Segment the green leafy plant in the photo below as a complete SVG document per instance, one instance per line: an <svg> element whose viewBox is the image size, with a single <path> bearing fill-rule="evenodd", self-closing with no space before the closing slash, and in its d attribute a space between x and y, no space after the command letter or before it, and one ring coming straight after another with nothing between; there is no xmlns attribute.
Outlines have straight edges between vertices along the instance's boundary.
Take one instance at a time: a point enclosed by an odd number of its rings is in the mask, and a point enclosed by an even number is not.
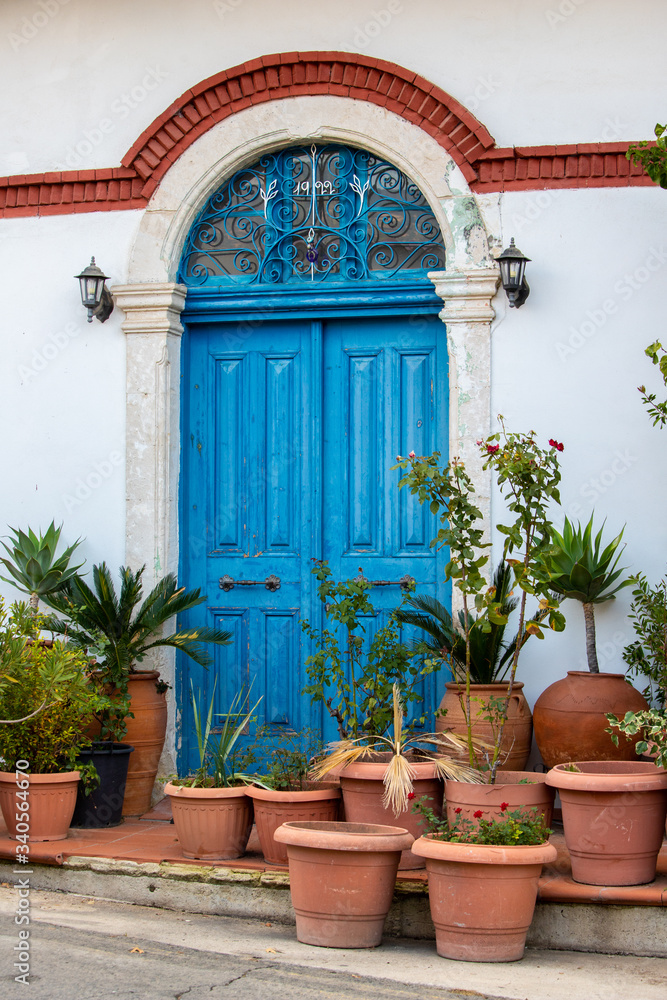
<svg viewBox="0 0 667 1000"><path fill-rule="evenodd" d="M361 573L358 578L336 583L326 560L317 560L312 571L319 581L318 594L325 607L327 619L336 624L335 629L316 630L305 620L301 622L302 629L316 645L317 651L305 660L309 683L301 692L308 695L313 703L322 703L337 724L341 739L356 738L362 735L382 735L392 722L392 692L394 683L398 682L404 702L413 703L422 699L415 689L421 678L436 668L418 662L399 638L399 630L394 614L387 625L376 630L366 651L364 647L365 621L377 615L368 595L372 585Z"/></svg>
<svg viewBox="0 0 667 1000"><path fill-rule="evenodd" d="M11 576L0 578L30 595L30 607L36 612L39 607L39 599L48 597L56 592L73 577L83 564L69 566L74 551L80 543L79 539L58 556L56 554L63 525L57 528L53 520L45 534L37 533L28 528L26 533L20 529L9 528L14 535L10 545L1 542L7 554L0 561Z"/></svg>
<svg viewBox="0 0 667 1000"><path fill-rule="evenodd" d="M625 648L622 656L629 667L629 674L647 681L643 694L653 707L664 709L667 684L667 578L664 578L652 588L643 574L639 574L631 579L635 586L630 614L637 639Z"/></svg>
<svg viewBox="0 0 667 1000"><path fill-rule="evenodd" d="M409 757L434 764L439 777L478 783L482 780L478 772L458 759L467 745L463 739L448 733L434 733L412 736L404 732L404 706L401 700L399 685L394 682L392 696L393 720L393 731L391 735L368 734L357 738L340 740L329 745L330 753L317 764L313 770L314 777L320 779L335 769L344 767L359 760L377 758L377 754L390 754L388 765L383 781L385 786L383 805L398 816L408 808L410 800L414 797L412 781L414 774ZM425 745L433 749L427 753L421 748ZM453 749L456 756L450 756Z"/></svg>
<svg viewBox="0 0 667 1000"><path fill-rule="evenodd" d="M624 570L617 566L623 549L619 549L623 534L623 530L603 548L602 539L604 524L596 536L593 535L593 514L584 529L580 525L574 526L566 516L562 535L551 528L552 544L543 554L544 577L549 587L564 597L577 600L582 604L586 633L586 649L589 672L599 673L596 647L595 621L594 606L614 599L617 592L631 583L630 579L620 580Z"/></svg>
<svg viewBox="0 0 667 1000"><path fill-rule="evenodd" d="M35 635L26 634L23 617L25 606L18 606L24 609L14 618L8 618L3 607L0 611L0 649L4 682L0 691L0 715L4 724L0 725L0 756L5 770L14 770L17 760L26 759L33 773L53 773L78 769L77 760L80 751L90 746L91 740L83 734L99 704L99 694L90 680L88 659L83 652L57 641L47 644L36 640L40 625L39 616L34 619ZM94 768L88 768L89 776L95 775Z"/></svg>
<svg viewBox="0 0 667 1000"><path fill-rule="evenodd" d="M161 647L174 647L202 666L208 666L212 661L205 649L207 642L225 646L231 639L230 633L206 627L183 629L164 635L165 627L172 617L182 614L205 601L198 588L188 592L178 587L175 575L170 573L157 583L144 600L141 580L145 567L136 572L122 566L120 570L120 590L118 594L106 563L93 566L93 589L77 574L68 581L60 592L49 597L49 604L62 618L52 615L45 619L44 627L57 634L66 635L71 644L97 658L97 680L101 687L110 686L114 691L114 707L104 711L103 735L122 736L125 730L123 721L129 711L127 688L128 679L150 650Z"/></svg>
<svg viewBox="0 0 667 1000"><path fill-rule="evenodd" d="M457 843L496 846L535 846L545 843L553 831L545 825L543 816L532 810L509 810L507 803L501 803L502 819L484 819L481 810L475 814L475 822L457 816L450 825L446 817L438 818L423 800L413 806L413 811L420 813L424 817L427 834L434 839Z"/></svg>
<svg viewBox="0 0 667 1000"><path fill-rule="evenodd" d="M667 400L658 401L655 393L648 393L644 385L640 385L637 390L642 394L642 401L647 407L649 414L653 419L653 426L660 425L661 429L667 422ZM645 348L645 353L651 360L653 364L658 366L664 383L667 387L667 353L659 340Z"/></svg>
<svg viewBox="0 0 667 1000"><path fill-rule="evenodd" d="M630 146L626 154L627 159L636 164L641 165L650 178L663 188L667 188L667 125L660 125L658 122L655 126L654 133L656 138L654 143L649 146L649 142L645 140Z"/></svg>
<svg viewBox="0 0 667 1000"><path fill-rule="evenodd" d="M194 787L211 787L216 788L231 787L252 782L255 777L240 770L238 741L252 720L261 698L249 709L249 693L239 692L233 700L228 713L222 715L224 721L220 729L213 727L215 693L216 683L214 684L208 709L203 713L199 697L191 683L191 698L200 764L193 776L174 782Z"/></svg>
<svg viewBox="0 0 667 1000"><path fill-rule="evenodd" d="M621 720L611 713L606 716L611 725L606 730L611 736L612 741L617 747L619 744L619 732L629 736L636 736L639 732L643 736L637 743L635 747L637 754L649 754L654 757L656 765L667 768L667 716L664 710L650 709L635 713L629 710Z"/></svg>
<svg viewBox="0 0 667 1000"><path fill-rule="evenodd" d="M262 786L281 791L302 790L313 781L311 772L318 758L322 756L324 748L320 735L314 730L307 728L300 732L266 724L258 728L255 738L245 751L242 764L244 770L258 766L261 772L258 777Z"/></svg>

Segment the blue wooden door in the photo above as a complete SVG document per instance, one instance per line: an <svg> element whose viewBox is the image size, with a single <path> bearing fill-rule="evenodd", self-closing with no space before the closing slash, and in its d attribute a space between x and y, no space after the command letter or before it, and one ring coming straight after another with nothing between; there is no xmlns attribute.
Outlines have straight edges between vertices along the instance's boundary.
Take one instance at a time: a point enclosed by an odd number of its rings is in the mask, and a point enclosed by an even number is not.
<svg viewBox="0 0 667 1000"><path fill-rule="evenodd" d="M185 365L182 570L187 587L200 586L209 599L188 619L231 630L234 644L214 650L215 665L206 672L185 659L181 666L183 767L197 763L189 702L190 678L207 700L216 680L216 712L227 712L235 693L252 682L253 698L262 697L257 721L298 729L310 724L321 728L327 740L336 730L300 693L306 681L304 660L310 653L298 622L302 617L321 624L322 608L311 571L313 558L328 558L336 580L357 576L360 566L368 580L389 582L372 590L380 621L401 601L400 578L413 576L419 591L447 599L443 581L444 556L428 546L436 527L430 514L397 486L399 472L390 471L398 453L447 451L447 369L444 326L435 315L262 321L247 325L241 343L236 324L200 323L189 332ZM437 704L433 678L422 689L428 710ZM369 636L378 622L369 622Z"/></svg>

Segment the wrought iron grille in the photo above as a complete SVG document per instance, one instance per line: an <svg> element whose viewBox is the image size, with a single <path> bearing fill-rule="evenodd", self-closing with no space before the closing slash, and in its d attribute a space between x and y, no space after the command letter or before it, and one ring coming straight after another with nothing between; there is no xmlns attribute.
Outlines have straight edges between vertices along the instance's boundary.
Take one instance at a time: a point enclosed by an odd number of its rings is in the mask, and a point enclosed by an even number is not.
<svg viewBox="0 0 667 1000"><path fill-rule="evenodd" d="M437 220L420 190L398 168L364 150L328 144L323 146L300 147L264 155L256 165L240 170L210 198L189 233L180 264L179 280L190 286L228 282L272 284L307 281L316 282L410 277L445 266L445 248Z"/></svg>

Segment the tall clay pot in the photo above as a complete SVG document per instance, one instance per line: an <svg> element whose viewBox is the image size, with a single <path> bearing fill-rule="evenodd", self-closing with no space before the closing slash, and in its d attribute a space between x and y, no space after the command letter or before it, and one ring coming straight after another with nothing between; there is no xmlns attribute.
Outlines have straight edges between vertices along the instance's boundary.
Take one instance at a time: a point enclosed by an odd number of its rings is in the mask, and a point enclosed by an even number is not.
<svg viewBox="0 0 667 1000"><path fill-rule="evenodd" d="M400 854L414 841L408 831L394 826L340 822L292 822L283 825L275 831L275 840L287 845L291 896L296 916L297 937L302 943L335 948L371 948L380 944L385 920L393 897Z"/></svg>
<svg viewBox="0 0 667 1000"><path fill-rule="evenodd" d="M504 730L500 753L500 770L522 770L527 763L531 747L533 725L530 709L523 693L523 682L514 682L510 701L508 718ZM472 731L474 736L488 744L494 745L496 728L482 717L487 714L485 708L490 698L501 699L507 697L508 683L471 684L471 714L473 722ZM436 718L436 731L441 732L449 731L464 738L468 735L462 700L465 696L465 685L451 682L445 685L446 691L439 708L448 714Z"/></svg>
<svg viewBox="0 0 667 1000"><path fill-rule="evenodd" d="M537 846L496 846L453 843L426 836L415 842L412 850L426 859L431 914L435 927L437 953L444 958L477 962L506 962L520 960L524 953L527 931L532 920L542 865L554 861L557 855L556 848L548 842Z"/></svg>
<svg viewBox="0 0 667 1000"><path fill-rule="evenodd" d="M341 796L339 784L332 782L308 782L306 788L286 791L268 789L249 785L245 790L247 795L253 799L255 823L263 856L267 863L275 865L288 865L288 856L286 845L275 840L274 833L283 823L301 821L338 821Z"/></svg>
<svg viewBox="0 0 667 1000"><path fill-rule="evenodd" d="M131 673L128 680L128 691L134 718L126 718L127 732L123 741L136 748L130 759L122 812L123 816L139 816L147 812L151 805L151 796L165 739L167 720L167 705L164 692L159 692L156 686L160 676L157 670Z"/></svg>
<svg viewBox="0 0 667 1000"><path fill-rule="evenodd" d="M11 839L27 835L30 843L38 841L54 841L66 839L76 802L80 771L49 774L21 774L21 782L27 777L29 784L27 802L29 807L27 820L17 819L17 805L27 800L17 798L17 792L24 793L17 785L17 772L0 772L0 806Z"/></svg>
<svg viewBox="0 0 667 1000"><path fill-rule="evenodd" d="M514 771L499 771L494 785L449 780L445 780L445 792L447 819L450 824L458 817L476 823L474 813L481 811L484 819L499 819L503 816L502 804L507 803L508 811L521 810L531 813L541 814L547 827L551 826L555 793L553 788L546 784L546 775L534 772Z"/></svg>
<svg viewBox="0 0 667 1000"><path fill-rule="evenodd" d="M421 816L413 812L411 807L395 816L392 810L384 807L382 801L385 792L384 779L388 765L385 761L379 762L360 760L347 766L341 771L340 780L346 819L349 823L378 824L403 827L415 838L422 834L424 821ZM427 762L410 762L417 775L412 784L416 802L424 798L437 816L441 816L443 796L443 783L437 776L434 764ZM401 856L399 871L424 868L424 860L406 849ZM380 755L388 759L389 755Z"/></svg>
<svg viewBox="0 0 667 1000"><path fill-rule="evenodd" d="M244 786L223 788L187 787L169 782L165 787L165 793L170 798L173 818L178 839L185 857L206 860L226 860L241 857L245 852L253 823L253 800L246 795Z"/></svg>
<svg viewBox="0 0 667 1000"><path fill-rule="evenodd" d="M657 858L662 844L667 810L667 771L646 761L576 761L576 771L567 770L567 765L558 765L548 772L545 780L560 792L566 845L571 859L573 880L587 884L620 886L644 884L655 879Z"/></svg>
<svg viewBox="0 0 667 1000"><path fill-rule="evenodd" d="M547 767L578 760L636 760L635 744L641 738L640 734L629 739L619 734L619 746L615 747L606 729L609 725L605 714L613 713L622 718L627 711L639 712L649 707L644 697L627 682L623 673L591 673L587 671L568 671L567 676L549 686L537 699L533 712L533 719L536 743Z"/></svg>

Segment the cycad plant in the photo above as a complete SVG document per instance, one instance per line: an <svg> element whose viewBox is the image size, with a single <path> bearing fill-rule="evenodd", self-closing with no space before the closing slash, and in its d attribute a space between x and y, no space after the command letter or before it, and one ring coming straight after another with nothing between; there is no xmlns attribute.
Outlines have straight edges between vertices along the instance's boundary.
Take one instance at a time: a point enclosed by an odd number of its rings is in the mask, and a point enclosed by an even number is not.
<svg viewBox="0 0 667 1000"><path fill-rule="evenodd" d="M494 596L501 618L488 622L485 615L478 617L469 611L470 681L474 684L487 684L503 682L512 659L517 637L507 644L504 639L508 617L518 605L518 600L511 595L514 580L511 568L504 560L496 568L493 579ZM403 606L394 613L399 624L412 626L423 631L427 638L414 642L413 649L418 653L437 660L446 659L457 682L465 684L466 670L466 622L463 610L459 611L457 625L446 607L435 598L427 595L413 595L408 598Z"/></svg>
<svg viewBox="0 0 667 1000"><path fill-rule="evenodd" d="M28 528L26 533L20 529L10 528L14 536L11 540L11 545L1 542L7 554L0 560L11 577L0 577L3 581L11 584L30 596L30 606L34 613L38 611L40 597L44 599L56 592L65 584L74 577L83 564L73 566L69 565L73 553L81 541L76 541L56 558L56 553L63 525L57 528L53 520L45 534L37 533Z"/></svg>
<svg viewBox="0 0 667 1000"><path fill-rule="evenodd" d="M562 535L551 528L552 545L545 553L543 559L544 576L550 589L564 597L580 601L583 609L586 633L586 649L589 672L600 673L597 657L594 606L598 604L614 599L617 592L632 582L630 578L622 580L623 568L617 568L623 548L619 549L624 529L603 548L602 543L604 524L595 537L593 534L593 514L584 529L580 524L573 525L566 516Z"/></svg>
<svg viewBox="0 0 667 1000"><path fill-rule="evenodd" d="M186 654L201 666L208 666L212 661L204 646L207 642L225 646L232 639L229 632L202 626L178 630L163 636L164 626L175 616L181 615L205 601L199 589L188 591L178 586L175 574L169 574L157 583L144 600L141 580L145 567L135 572L126 567L120 567L120 589L117 593L110 571L104 562L93 567L93 585L92 589L79 575L72 576L57 594L50 595L48 602L57 614L45 617L44 628L67 636L70 642L98 656L100 684L112 684L120 696L118 716L125 717L128 707L122 705L122 699L127 699L127 680L151 648L173 647Z"/></svg>

